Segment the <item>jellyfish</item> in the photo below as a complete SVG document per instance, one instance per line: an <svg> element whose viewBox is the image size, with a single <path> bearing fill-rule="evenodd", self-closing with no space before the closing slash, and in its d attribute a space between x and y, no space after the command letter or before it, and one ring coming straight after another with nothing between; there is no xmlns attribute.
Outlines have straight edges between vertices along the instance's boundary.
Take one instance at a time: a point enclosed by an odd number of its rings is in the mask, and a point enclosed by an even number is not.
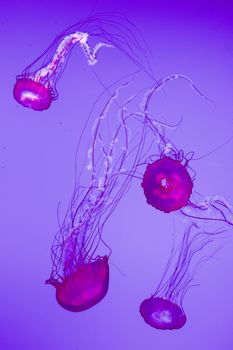
<svg viewBox="0 0 233 350"><path fill-rule="evenodd" d="M42 111L48 109L53 101L58 98L58 94L56 86L58 81L61 77L66 66L70 55L75 45L78 44L86 57L89 65L96 65L99 51L101 47L117 48L126 55L141 69L146 71L146 67L143 61L147 61L145 49L140 43L141 39L140 34L132 23L126 18L120 14L108 13L101 13L78 22L71 26L58 35L49 47L36 59L28 66L24 70L21 75L17 76L13 91L13 96L18 103L25 107L31 108L36 111ZM97 38L102 41L96 43L92 51L88 42L89 38ZM153 75L147 62L148 74Z"/></svg>
<svg viewBox="0 0 233 350"><path fill-rule="evenodd" d="M185 166L178 161L174 159L165 156L148 165L143 177L142 188L143 186L144 193L147 199L147 203L160 210L166 213L179 209L187 205L189 199L192 192L193 185L192 180Z"/></svg>
<svg viewBox="0 0 233 350"><path fill-rule="evenodd" d="M167 330L178 329L184 326L186 322L186 316L183 310L180 306L173 302L167 299L159 297L152 297L147 299L146 299L141 303L140 308L140 313L146 323L153 327L157 329L162 329Z"/></svg>
<svg viewBox="0 0 233 350"><path fill-rule="evenodd" d="M47 281L47 283L52 283L56 288L56 298L58 303L64 308L69 311L78 312L86 310L97 304L99 302L106 296L108 290L109 282L109 270L108 259L107 255L102 257L98 257L95 261L93 261L86 263L84 262L78 266L73 272L62 281L62 283Z"/></svg>
<svg viewBox="0 0 233 350"><path fill-rule="evenodd" d="M208 261L215 256L219 249L215 250L214 253L204 255L203 253L216 239L224 237L224 230L220 229L213 231L208 231L198 227L194 222L186 227L179 246L178 249L174 249L174 244L167 264L161 279L155 292L141 303L139 310L142 317L147 324L156 329L163 330L170 330L179 329L183 327L187 321L187 317L183 308L183 300L188 290L193 286L198 286L194 282L194 278L198 270ZM194 263L195 257L197 262Z"/></svg>
<svg viewBox="0 0 233 350"><path fill-rule="evenodd" d="M179 79L186 81L197 94L206 101L212 103L196 86L192 80L188 77L180 74L174 74L165 77L153 84L153 86L145 91L141 100L139 111L129 112L134 115L134 120L144 132L140 141L140 160L137 165L137 178L141 181L141 185L148 204L156 209L165 213L176 212L184 217L186 221L197 222L204 221L221 222L231 226L233 225L233 206L222 195L210 195L205 198L198 193L194 185L196 174L191 163L203 157L195 158L193 151L185 152L177 147L167 136L167 130L177 128L180 124L181 120L175 125L170 125L157 120L151 111L150 104L153 97L157 92L165 86L167 82Z"/></svg>
<svg viewBox="0 0 233 350"><path fill-rule="evenodd" d="M147 91L141 104L141 115L142 121L150 131L151 135L150 137L154 137L157 144L157 152L155 152L145 159L146 169L143 174L141 185L148 204L165 213L169 213L181 209L189 204L189 200L193 190L193 186L194 176L189 166L189 163L193 156L193 151L185 155L183 150L179 150L167 137L165 134L165 130L168 125L163 125L154 119L151 113L149 112L150 102L154 94L158 92L169 81L176 79L182 79L188 82L196 93L207 101L207 97L200 92L189 77L177 74L173 74L162 79Z"/></svg>
<svg viewBox="0 0 233 350"><path fill-rule="evenodd" d="M53 43L48 50L23 71L22 75L18 76L13 91L14 99L23 106L31 108L37 111L40 111L48 109L53 101L58 97L56 87L57 82L61 76L62 72L65 67L66 59L69 55L75 44L79 43L80 46L87 57L88 64L93 65L97 62L97 53L100 47L105 46L111 47L104 43L99 43L94 47L92 54L88 42L88 33L78 32L66 35L65 34L63 39L60 34L57 39ZM46 60L42 67L35 71L30 71L33 67L45 54L49 56L49 60ZM55 52L53 55L49 52Z"/></svg>
<svg viewBox="0 0 233 350"><path fill-rule="evenodd" d="M59 223L59 229L54 238L51 249L52 269L50 276L45 282L55 287L57 303L68 311L78 312L86 310L100 302L107 294L109 283L109 259L112 251L103 238L104 226L129 188L136 171L139 160L138 155L138 140L131 135L128 121L131 117L125 110L128 100L121 102L120 91L128 86L127 82L116 89L104 105L94 123L92 129L91 137L87 151L87 157L84 157L83 163L79 163L80 173L75 175L75 183L72 195L63 221ZM76 156L84 154L80 135ZM111 132L108 128L111 124Z"/></svg>

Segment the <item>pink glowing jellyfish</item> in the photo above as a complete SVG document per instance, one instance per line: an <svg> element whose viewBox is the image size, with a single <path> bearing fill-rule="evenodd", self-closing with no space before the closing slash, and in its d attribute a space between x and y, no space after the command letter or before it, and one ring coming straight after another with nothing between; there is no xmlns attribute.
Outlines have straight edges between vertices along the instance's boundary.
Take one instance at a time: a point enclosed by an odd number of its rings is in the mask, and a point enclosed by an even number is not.
<svg viewBox="0 0 233 350"><path fill-rule="evenodd" d="M167 82L178 79L182 79L190 84L194 91L205 100L210 101L196 87L190 78L178 74L174 74L166 77L155 83L143 96L139 112L133 112L135 120L144 131L143 137L140 141L141 147L141 156L139 164L137 166L137 178L141 180L141 184L148 204L161 211L168 213L177 211L191 222L196 221L200 224L200 220L207 221L222 222L232 226L233 224L233 207L226 199L219 195L213 195L203 198L200 194L196 192L194 185L196 174L190 164L192 162L199 159L194 157L194 152L188 152L186 155L183 150L178 149L167 137L165 132L167 129L177 127L178 124L174 126L160 122L155 118L150 110L150 103L154 94L158 92ZM141 174L141 169L146 165L146 170Z"/></svg>
<svg viewBox="0 0 233 350"><path fill-rule="evenodd" d="M102 300L108 291L109 277L109 258L111 250L103 239L103 230L106 222L117 206L119 202L128 190L136 169L135 164L138 164L138 150L140 146L135 138L131 136L128 119L131 118L124 109L127 102L120 103L120 90L127 87L127 83L116 90L102 109L95 121L92 130L92 136L86 157L82 164L79 160L82 169L78 177L76 175L74 190L64 219L54 239L51 250L52 270L50 277L46 282L56 287L56 300L64 308L70 311L83 311L93 306ZM80 149L80 155L84 154L80 139L76 157L76 163ZM108 253L102 253L106 248ZM108 129L111 124L111 131Z"/></svg>
<svg viewBox="0 0 233 350"><path fill-rule="evenodd" d="M149 113L150 102L154 94L169 81L176 79L183 79L188 82L191 86L202 98L207 99L196 87L190 78L182 75L175 74L166 77L157 83L150 89L147 92L141 105L142 116L146 125L150 130L157 143L158 151L149 157L146 161L147 166L143 176L141 185L148 203L155 208L166 213L176 211L188 205L193 189L193 184L194 176L190 175L189 170L193 173L188 164L193 157L193 151L185 155L183 151L178 149L165 135L165 128L152 117L150 111Z"/></svg>
<svg viewBox="0 0 233 350"><path fill-rule="evenodd" d="M166 213L179 209L187 205L189 199L192 192L192 186L193 188L192 180L185 166L178 161L174 159L165 156L162 158L157 160L153 163L148 165L143 177L142 188L143 186L144 193L147 199L147 203L160 210Z"/></svg>
<svg viewBox="0 0 233 350"><path fill-rule="evenodd" d="M195 179L195 175L191 176L189 172L193 172L188 163L199 158L194 159L194 154L190 153L185 156L182 151L175 151L174 144L173 147L160 154L160 158L148 164L146 170L143 175L143 179L141 184L148 204L161 211L167 213L179 210L179 212L192 222L196 219L198 221L202 220L209 221L223 222L229 225L233 226L233 207L225 198L219 195L211 195L204 198L198 193L193 190L193 183ZM172 151L169 155L167 154Z"/></svg>
<svg viewBox="0 0 233 350"><path fill-rule="evenodd" d="M190 224L186 229L183 236L178 250L175 250L173 245L172 252L160 282L155 292L150 298L146 299L141 303L139 311L145 322L154 328L161 330L170 330L182 328L185 324L187 319L183 307L183 300L189 288L198 285L193 283L194 276L201 266L213 257L216 253L200 257L200 253L210 244L214 242L218 238L222 238L223 230L211 232L198 228L195 224ZM193 260L197 259L193 267Z"/></svg>
<svg viewBox="0 0 233 350"><path fill-rule="evenodd" d="M140 44L140 34L132 23L123 16L118 14L110 13L101 13L81 21L76 24L71 26L57 36L50 46L35 60L29 66L25 68L22 74L17 77L13 92L14 97L17 102L23 106L38 111L42 111L49 108L53 100L57 99L58 95L56 85L62 74L66 66L69 57L74 46L78 44L85 55L89 65L95 65L97 62L97 56L101 47L113 47L117 48L126 55L141 69L146 70L143 61L147 61L146 52ZM92 51L87 41L90 38L97 38L106 42L97 42ZM149 67L148 74L152 74ZM148 68L148 61L146 63Z"/></svg>

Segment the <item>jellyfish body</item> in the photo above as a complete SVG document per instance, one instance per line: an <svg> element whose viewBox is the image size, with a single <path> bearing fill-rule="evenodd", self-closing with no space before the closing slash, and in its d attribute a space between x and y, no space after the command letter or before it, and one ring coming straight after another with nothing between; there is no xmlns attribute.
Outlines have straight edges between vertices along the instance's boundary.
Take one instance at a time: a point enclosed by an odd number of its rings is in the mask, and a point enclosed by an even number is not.
<svg viewBox="0 0 233 350"><path fill-rule="evenodd" d="M136 119L142 126L145 130L146 137L142 139L143 144L141 148L144 150L144 160L141 161L141 166L147 165L147 169L139 179L142 179L142 187L148 203L157 209L167 213L179 210L179 212L185 219L191 223L195 222L199 225L206 222L220 222L228 225L233 226L233 206L223 196L217 195L210 195L204 198L193 188L193 181L196 175L195 171L190 167L191 161L195 160L193 151L189 152L185 154L183 150L176 147L167 137L165 130L174 127L157 121L150 112L150 104L153 96L170 81L178 79L182 79L188 82L193 90L203 99L210 102L207 97L202 94L189 77L177 74L173 74L162 79L153 85L146 93L140 106L141 110ZM158 152L150 153L151 145L157 144ZM193 173L191 177L189 173ZM147 142L147 149L145 146Z"/></svg>
<svg viewBox="0 0 233 350"><path fill-rule="evenodd" d="M145 67L140 61L139 55L145 56L137 38L136 28L125 17L118 15L101 13L95 16L92 16L71 26L58 35L49 47L35 60L27 67L24 70L21 75L17 76L15 85L13 91L13 96L18 103L25 107L31 108L37 111L42 111L48 109L52 101L58 98L58 93L56 87L57 82L61 77L68 61L70 55L74 46L78 44L86 57L89 65L94 65L98 62L97 58L100 48L105 47L116 47L131 59L135 63L141 67ZM101 41L97 42L92 51L87 40L91 37L106 41Z"/></svg>
<svg viewBox="0 0 233 350"><path fill-rule="evenodd" d="M49 280L45 283L54 285L56 289L56 298L58 303L64 308L69 311L78 312L86 310L90 308L100 302L106 295L108 290L109 282L109 268L107 255L103 257L99 257L96 261L82 264L82 265L77 267L76 271L69 275L65 276L62 282L53 282L53 280Z"/></svg>
<svg viewBox="0 0 233 350"><path fill-rule="evenodd" d="M190 196L192 192L192 180L185 166L178 161L168 157L164 157L148 165L143 177L142 185L147 201L147 203L160 210L166 213L177 210L187 205Z"/></svg>
<svg viewBox="0 0 233 350"><path fill-rule="evenodd" d="M163 78L147 91L141 104L141 112L137 114L137 118L146 130L147 134L146 138L148 141L148 150L155 143L157 143L158 149L158 153L147 154L150 152L143 153L148 156L141 162L141 166L147 164L147 168L142 177L142 187L148 203L157 209L167 213L179 210L180 215L185 216L185 220L191 223L195 222L199 224L207 222L221 222L233 227L233 206L222 195L210 195L204 198L197 192L193 188L193 181L196 175L195 171L191 168L190 163L195 160L193 151L189 152L186 155L183 150L177 148L167 137L165 130L173 127L157 121L150 112L150 105L153 95L161 89L167 82L178 79L182 79L188 82L193 90L203 99L210 102L206 96L202 94L189 77L177 74ZM153 138L151 142L149 135L151 134ZM192 176L190 176L189 172L192 172ZM146 149L143 144L142 148Z"/></svg>
<svg viewBox="0 0 233 350"><path fill-rule="evenodd" d="M180 329L186 324L186 315L183 309L183 300L188 290L193 286L198 285L193 282L196 272L208 261L215 255L218 249L213 253L206 252L208 246L214 243L216 240L224 237L224 230L221 229L213 231L200 229L194 222L186 227L182 238L179 245L175 248L173 243L172 250L161 279L155 291L150 298L144 300L140 306L140 313L146 323L157 329L165 330ZM206 255L202 255L204 250Z"/></svg>
<svg viewBox="0 0 233 350"><path fill-rule="evenodd" d="M67 35L59 36L45 53L36 60L28 67L24 71L21 75L17 76L16 82L13 91L13 95L16 101L23 106L39 111L45 110L49 108L52 101L56 99L58 95L56 89L56 85L65 67L66 62L66 58L68 58L75 44L79 43L90 65L94 65L97 61L96 56L100 47L109 45L102 43L97 44L92 54L88 44L88 33L85 33L76 31L76 32ZM51 57L38 69L32 72L32 67L42 58L46 52L46 57Z"/></svg>
<svg viewBox="0 0 233 350"><path fill-rule="evenodd" d="M120 89L126 87L124 83L105 103L100 115L95 119L92 129L91 138L87 142L88 147L87 152L83 152L84 148L80 146L80 151L84 164L79 175L75 179L75 185L68 208L62 224L59 219L59 229L54 238L51 250L52 266L52 271L46 283L53 285L56 289L56 298L59 305L70 311L84 311L101 301L107 295L109 279L109 268L108 264L111 250L103 239L103 231L105 224L112 214L120 201L127 191L137 169L139 157L136 138L131 138L130 130L126 121L130 117L125 109L125 104L120 103ZM106 254L99 253L100 249L107 249L110 253ZM113 127L109 134L109 122ZM114 118L118 112L119 120ZM80 152L78 148L76 155ZM114 119L110 119L112 114Z"/></svg>
<svg viewBox="0 0 233 350"><path fill-rule="evenodd" d="M184 326L186 322L186 316L182 308L176 304L166 299L157 297L153 297L144 300L140 306L140 313L143 318L145 322L154 328L163 330L167 330L178 329Z"/></svg>
<svg viewBox="0 0 233 350"><path fill-rule="evenodd" d="M23 106L26 107L34 109L32 110L40 111L45 110L49 108L53 99L50 89L42 84L38 82L31 80L33 79L21 78L23 79L18 79L14 87L13 93L15 100Z"/></svg>

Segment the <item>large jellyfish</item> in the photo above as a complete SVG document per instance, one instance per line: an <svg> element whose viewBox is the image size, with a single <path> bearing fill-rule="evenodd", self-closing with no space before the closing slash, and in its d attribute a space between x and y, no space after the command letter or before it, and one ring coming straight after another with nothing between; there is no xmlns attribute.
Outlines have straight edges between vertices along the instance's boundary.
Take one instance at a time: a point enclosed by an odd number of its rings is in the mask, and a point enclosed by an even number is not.
<svg viewBox="0 0 233 350"><path fill-rule="evenodd" d="M13 93L15 100L24 107L32 108L33 110L40 111L45 110L49 108L53 100L57 99L58 95L56 84L61 77L67 63L69 57L74 46L78 44L85 55L89 65L95 65L97 62L97 58L100 48L105 47L113 47L117 48L126 55L137 65L140 70L146 71L149 75L153 76L146 57L146 51L140 43L143 40L136 28L127 18L122 15L114 13L101 13L78 22L71 26L58 35L49 47L23 71L21 75L17 76L16 82L14 86ZM92 51L87 41L91 38L96 38L101 41L96 43Z"/></svg>
<svg viewBox="0 0 233 350"><path fill-rule="evenodd" d="M199 227L194 223L187 226L185 230L178 249L175 249L174 245L169 259L161 279L155 292L141 303L139 311L145 322L154 328L162 330L170 330L182 328L185 325L187 317L183 308L183 301L188 289L195 285L194 278L197 271L209 260L216 254L217 250L216 250L210 254L204 254L204 252L211 243L215 242L217 238L224 238L223 230L214 231L210 232Z"/></svg>
<svg viewBox="0 0 233 350"><path fill-rule="evenodd" d="M127 114L125 109L128 101L121 103L119 95L122 89L127 87L129 83L125 83L113 93L96 119L92 129L91 147L88 148L87 155L82 164L79 176L75 176L75 184L73 193L64 219L60 226L58 231L54 238L51 251L52 269L50 277L46 282L56 287L56 298L59 304L65 309L76 312L85 310L93 306L103 299L107 292L109 280L109 267L108 262L111 250L103 239L103 231L105 224L121 199L129 188L131 181L135 174L139 160L140 146L137 139L131 135L129 125L131 116ZM83 147L79 147L75 156L83 152ZM100 253L107 249L107 253Z"/></svg>

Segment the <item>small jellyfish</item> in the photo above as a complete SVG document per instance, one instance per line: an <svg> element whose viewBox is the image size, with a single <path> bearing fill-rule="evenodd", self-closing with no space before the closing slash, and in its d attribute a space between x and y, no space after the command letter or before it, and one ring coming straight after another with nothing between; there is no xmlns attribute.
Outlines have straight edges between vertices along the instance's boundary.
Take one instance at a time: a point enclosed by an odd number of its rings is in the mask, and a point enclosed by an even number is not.
<svg viewBox="0 0 233 350"><path fill-rule="evenodd" d="M100 302L107 294L109 282L109 258L112 251L103 239L103 230L106 223L122 198L128 190L136 170L135 164L138 164L138 154L135 140L131 135L130 130L126 122L129 117L124 108L127 101L120 102L120 90L127 87L127 83L119 87L108 100L101 112L94 122L92 129L91 139L87 141L88 146L87 157L84 158L82 142L82 136L80 137L79 144L76 154L76 165L78 155L84 159L80 174L75 177L75 185L65 217L62 223L59 222L59 229L54 238L51 250L52 270L50 277L45 283L56 287L56 299L60 306L67 310L77 312L86 310ZM111 131L108 129L111 124ZM118 114L119 118L114 118ZM79 169L81 163L79 159Z"/></svg>
<svg viewBox="0 0 233 350"><path fill-rule="evenodd" d="M145 322L151 326L157 329L162 329L167 330L178 329L184 326L186 322L186 316L182 308L175 303L171 302L170 300L159 297L150 297L152 298L145 299L140 306L140 313L144 319Z"/></svg>
<svg viewBox="0 0 233 350"><path fill-rule="evenodd" d="M196 285L193 282L196 272L200 269L202 265L212 258L216 254L217 250L214 253L201 256L199 255L206 249L208 245L214 242L218 238L223 238L224 230L209 232L201 229L194 223L187 226L182 239L179 248L175 250L174 245L169 259L159 284L155 292L150 298L146 299L141 303L139 311L145 322L154 328L161 330L170 330L182 328L185 324L187 319L183 307L183 300L189 288ZM194 261L196 257L195 264ZM174 264L172 268L172 263Z"/></svg>
<svg viewBox="0 0 233 350"><path fill-rule="evenodd" d="M13 96L18 103L25 107L31 108L36 111L42 111L49 108L53 100L58 99L58 93L56 87L58 81L61 77L65 68L72 50L77 43L85 55L89 65L95 65L97 62L97 58L100 48L105 47L115 47L129 57L129 59L142 69L147 70L142 60L146 61L146 52L140 44L139 34L135 26L123 16L115 14L100 13L79 22L71 26L58 35L49 47L35 60L27 67L24 70L21 75L17 76L13 91ZM97 38L106 42L97 42L92 51L88 43L89 38ZM148 67L148 74L152 74Z"/></svg>
<svg viewBox="0 0 233 350"><path fill-rule="evenodd" d="M16 82L14 86L13 93L15 100L24 107L32 108L33 110L40 111L45 110L49 108L53 100L57 99L58 95L56 88L56 85L61 76L66 64L66 58L68 58L75 44L79 43L79 44L87 58L90 65L94 65L97 61L97 53L100 47L105 46L112 46L104 43L98 43L95 47L92 54L88 42L88 33L81 32L77 32L70 34L59 35L48 49L37 59L23 71L22 75L17 76ZM45 55L50 58L43 62L42 67L34 71L32 67Z"/></svg>
<svg viewBox="0 0 233 350"><path fill-rule="evenodd" d="M147 199L147 203L160 210L166 213L177 210L187 205L191 194L193 185L192 180L185 166L178 161L173 159L166 156L148 165L143 177L142 188L143 186L144 193Z"/></svg>

